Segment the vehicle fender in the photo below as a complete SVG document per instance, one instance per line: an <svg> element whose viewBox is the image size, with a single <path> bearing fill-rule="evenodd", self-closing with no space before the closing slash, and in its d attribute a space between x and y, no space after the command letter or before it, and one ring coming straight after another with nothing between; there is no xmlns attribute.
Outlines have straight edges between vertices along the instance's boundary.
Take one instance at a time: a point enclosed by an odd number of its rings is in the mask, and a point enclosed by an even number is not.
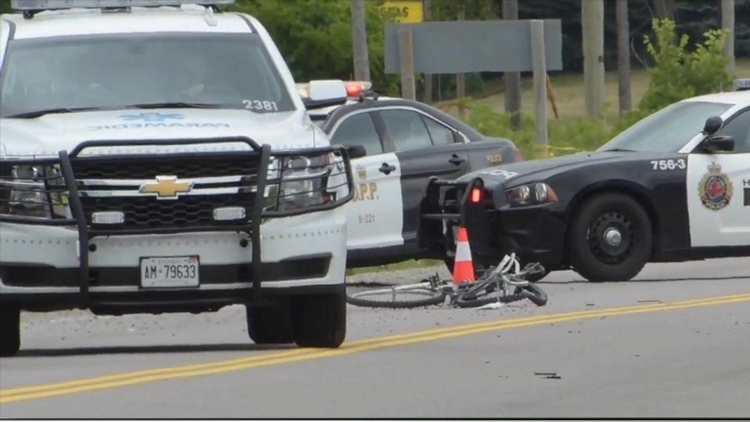
<svg viewBox="0 0 750 422"><path fill-rule="evenodd" d="M486 140L474 141L467 144L467 153L469 161L469 172L517 161L515 145L510 140L502 138L487 138Z"/></svg>

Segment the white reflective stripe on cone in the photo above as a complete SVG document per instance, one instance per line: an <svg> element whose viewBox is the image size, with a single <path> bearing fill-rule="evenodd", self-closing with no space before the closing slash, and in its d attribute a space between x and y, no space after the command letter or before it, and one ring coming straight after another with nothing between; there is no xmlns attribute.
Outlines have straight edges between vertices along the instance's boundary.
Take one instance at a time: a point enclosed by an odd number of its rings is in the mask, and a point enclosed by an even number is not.
<svg viewBox="0 0 750 422"><path fill-rule="evenodd" d="M458 242L456 250L455 262L464 261L472 261L471 250L468 242Z"/></svg>

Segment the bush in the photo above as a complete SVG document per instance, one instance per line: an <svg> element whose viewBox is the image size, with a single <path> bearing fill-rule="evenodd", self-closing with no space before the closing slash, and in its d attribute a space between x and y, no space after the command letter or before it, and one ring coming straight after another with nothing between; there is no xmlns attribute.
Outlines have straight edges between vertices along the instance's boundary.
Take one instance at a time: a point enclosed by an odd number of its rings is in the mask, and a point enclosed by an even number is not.
<svg viewBox="0 0 750 422"><path fill-rule="evenodd" d="M656 35L655 42L645 35L644 43L656 66L649 70L650 81L648 89L638 105L639 110L653 112L675 102L694 96L717 92L731 88L733 80L726 66L730 59L722 54L729 32L721 30L706 31L704 43L696 43L692 52L685 52L689 42L689 36L685 34L676 42L675 22L668 20L653 19L653 28Z"/></svg>

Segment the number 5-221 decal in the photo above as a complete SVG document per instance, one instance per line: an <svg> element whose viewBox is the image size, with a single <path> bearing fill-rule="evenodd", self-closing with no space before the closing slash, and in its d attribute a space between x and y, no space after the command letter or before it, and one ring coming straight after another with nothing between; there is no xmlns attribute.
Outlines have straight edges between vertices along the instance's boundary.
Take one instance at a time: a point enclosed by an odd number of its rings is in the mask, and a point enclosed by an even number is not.
<svg viewBox="0 0 750 422"><path fill-rule="evenodd" d="M682 170L686 169L686 161L683 159L665 159L663 160L653 160L650 162L653 166L653 170L658 170L662 171L671 170L681 169Z"/></svg>

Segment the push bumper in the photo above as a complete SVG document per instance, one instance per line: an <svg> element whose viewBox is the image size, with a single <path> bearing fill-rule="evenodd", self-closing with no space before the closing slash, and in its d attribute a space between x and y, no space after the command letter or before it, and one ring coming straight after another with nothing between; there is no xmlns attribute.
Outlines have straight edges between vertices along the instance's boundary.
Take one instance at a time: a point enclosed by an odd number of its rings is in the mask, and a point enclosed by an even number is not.
<svg viewBox="0 0 750 422"><path fill-rule="evenodd" d="M272 153L268 145L261 146L246 137L214 140L141 141L128 143L104 141L82 145L70 153L61 150L57 160L68 196L69 218L41 218L0 214L0 301L18 303L28 309L117 307L122 306L167 309L171 306L181 309L191 306L206 308L234 303L260 303L264 297L313 291L337 291L343 288L346 256L346 216L341 206L352 199L353 191L350 162L343 148L319 148ZM85 209L87 182L77 178L76 169L97 160L126 160L135 164L159 159L152 156L82 156L80 152L89 147L131 147L141 145L185 145L244 141L251 151L233 151L231 159L248 159L258 172L240 175L237 184L227 188L228 178L222 177L223 189L234 189L237 198L255 193L257 200L248 201L246 218L234 221L212 222L183 227L168 224L135 228L115 227L92 223L91 209ZM283 210L267 205L274 202L267 194L268 187L282 183L285 179L269 177L272 159L330 154L340 156L347 194L322 204L293 210ZM142 286L140 259L161 256L197 256L199 263L199 284L188 287L155 288ZM187 158L199 162L201 158L214 153L193 153Z"/></svg>
<svg viewBox="0 0 750 422"><path fill-rule="evenodd" d="M484 266L496 265L506 253L515 252L523 262L538 262L551 271L558 268L564 263L564 243L566 226L565 205L558 202L520 208L511 207L504 198L494 198L502 189L495 191L484 186L483 181L479 178L466 181L455 181L433 178L428 185L421 207L418 240L419 246L431 255L453 256L455 252L455 239L458 227L462 226L466 229L474 263ZM472 186L483 190L482 200L478 203L471 200L470 194Z"/></svg>

